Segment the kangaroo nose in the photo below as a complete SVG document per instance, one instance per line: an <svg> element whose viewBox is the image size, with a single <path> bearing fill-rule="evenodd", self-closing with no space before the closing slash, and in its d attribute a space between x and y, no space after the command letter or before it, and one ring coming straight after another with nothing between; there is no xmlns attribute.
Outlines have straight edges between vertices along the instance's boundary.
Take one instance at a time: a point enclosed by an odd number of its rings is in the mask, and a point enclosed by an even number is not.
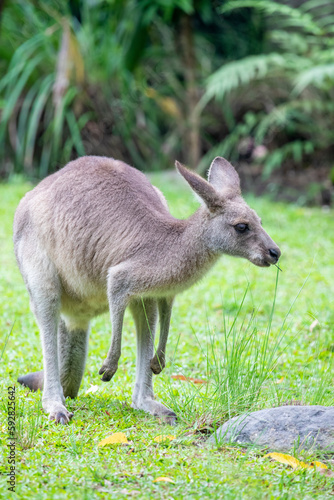
<svg viewBox="0 0 334 500"><path fill-rule="evenodd" d="M280 251L275 249L269 249L269 253L272 258L277 260L275 261L277 262L280 256Z"/></svg>

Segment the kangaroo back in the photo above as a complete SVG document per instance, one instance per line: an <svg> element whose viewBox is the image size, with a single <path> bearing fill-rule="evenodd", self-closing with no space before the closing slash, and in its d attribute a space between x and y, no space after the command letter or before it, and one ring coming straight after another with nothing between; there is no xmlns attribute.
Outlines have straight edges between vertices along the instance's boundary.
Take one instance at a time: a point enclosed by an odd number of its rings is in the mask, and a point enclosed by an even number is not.
<svg viewBox="0 0 334 500"><path fill-rule="evenodd" d="M94 280L105 279L109 267L129 258L140 249L151 236L155 238L161 227L161 220L174 221L161 194L155 189L141 172L119 161L107 158L93 157L84 157L70 163L60 171L49 176L23 198L16 212L14 224L14 243L17 248L23 236L26 241L39 242L46 250L49 256L55 264L61 275L68 275L68 271L75 268L77 272L87 275Z"/></svg>

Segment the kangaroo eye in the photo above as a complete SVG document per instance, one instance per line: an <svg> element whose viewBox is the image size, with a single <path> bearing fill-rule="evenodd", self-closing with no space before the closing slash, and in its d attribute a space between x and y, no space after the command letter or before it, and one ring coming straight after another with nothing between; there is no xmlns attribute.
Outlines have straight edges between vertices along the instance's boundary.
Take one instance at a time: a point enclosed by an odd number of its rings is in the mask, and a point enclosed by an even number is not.
<svg viewBox="0 0 334 500"><path fill-rule="evenodd" d="M240 223L236 225L235 224L234 229L239 233L244 233L248 230L249 230L248 224L242 223Z"/></svg>

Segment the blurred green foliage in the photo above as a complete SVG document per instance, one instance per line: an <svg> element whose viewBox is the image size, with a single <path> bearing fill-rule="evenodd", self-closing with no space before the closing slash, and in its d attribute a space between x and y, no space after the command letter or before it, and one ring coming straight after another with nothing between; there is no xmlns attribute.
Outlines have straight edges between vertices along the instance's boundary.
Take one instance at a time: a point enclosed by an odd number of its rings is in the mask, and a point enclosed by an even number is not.
<svg viewBox="0 0 334 500"><path fill-rule="evenodd" d="M334 105L334 65L332 61L334 46L334 3L329 0L286 2L255 0L212 2L204 0L49 0L19 0L2 4L0 32L0 172L2 177L21 172L34 177L43 177L78 155L93 154L117 157L146 170L160 170L172 165L176 157L202 172L216 154L235 159L242 157L259 162L264 175L270 175L273 169L302 167L311 163L332 166Z"/></svg>

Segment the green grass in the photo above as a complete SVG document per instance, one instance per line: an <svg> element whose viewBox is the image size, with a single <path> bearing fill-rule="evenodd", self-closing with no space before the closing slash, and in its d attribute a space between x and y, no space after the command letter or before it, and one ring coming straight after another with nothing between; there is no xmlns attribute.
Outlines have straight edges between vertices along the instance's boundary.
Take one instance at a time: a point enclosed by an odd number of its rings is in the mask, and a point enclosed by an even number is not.
<svg viewBox="0 0 334 500"><path fill-rule="evenodd" d="M264 450L206 444L207 434L230 415L238 415L246 410L269 407L292 399L311 404L334 405L333 370L334 346L334 246L333 215L322 210L275 204L265 199L248 197L248 202L262 217L264 226L282 249L281 267L271 328L268 328L274 299L277 270L257 268L244 260L223 257L212 271L200 282L177 298L173 313L166 370L154 379L156 395L180 416L178 425L172 428L145 414L130 408L135 369L135 333L131 316L126 314L122 355L119 369L110 383L101 383L98 371L110 343L110 323L108 315L97 318L92 325L88 363L78 399L66 403L75 415L69 426L61 427L49 421L41 409L41 395L31 393L16 384L18 445L16 451L17 481L15 498L54 499L154 498L295 499L329 498L333 495L334 479L311 471L294 471L265 457ZM13 214L19 200L31 186L18 182L0 186L0 241L1 245L0 310L1 331L0 354L12 328L1 362L1 455L0 498L7 498L6 471L7 387L13 385L19 375L43 368L38 328L29 307L28 296L14 259L11 236ZM153 183L162 189L168 200L173 214L179 217L187 217L197 205L190 192L170 174L152 176ZM131 446L97 447L100 440L117 431L125 432ZM207 380L208 384L196 385L172 379L174 373ZM177 437L168 444L155 443L154 436L171 433ZM285 316L304 283L303 288L282 330ZM159 476L169 476L175 483L152 482ZM310 461L317 455L300 452L298 458ZM333 457L326 456L321 459L333 468ZM85 394L92 384L99 387L98 392ZM311 332L310 325L317 319L319 323Z"/></svg>

